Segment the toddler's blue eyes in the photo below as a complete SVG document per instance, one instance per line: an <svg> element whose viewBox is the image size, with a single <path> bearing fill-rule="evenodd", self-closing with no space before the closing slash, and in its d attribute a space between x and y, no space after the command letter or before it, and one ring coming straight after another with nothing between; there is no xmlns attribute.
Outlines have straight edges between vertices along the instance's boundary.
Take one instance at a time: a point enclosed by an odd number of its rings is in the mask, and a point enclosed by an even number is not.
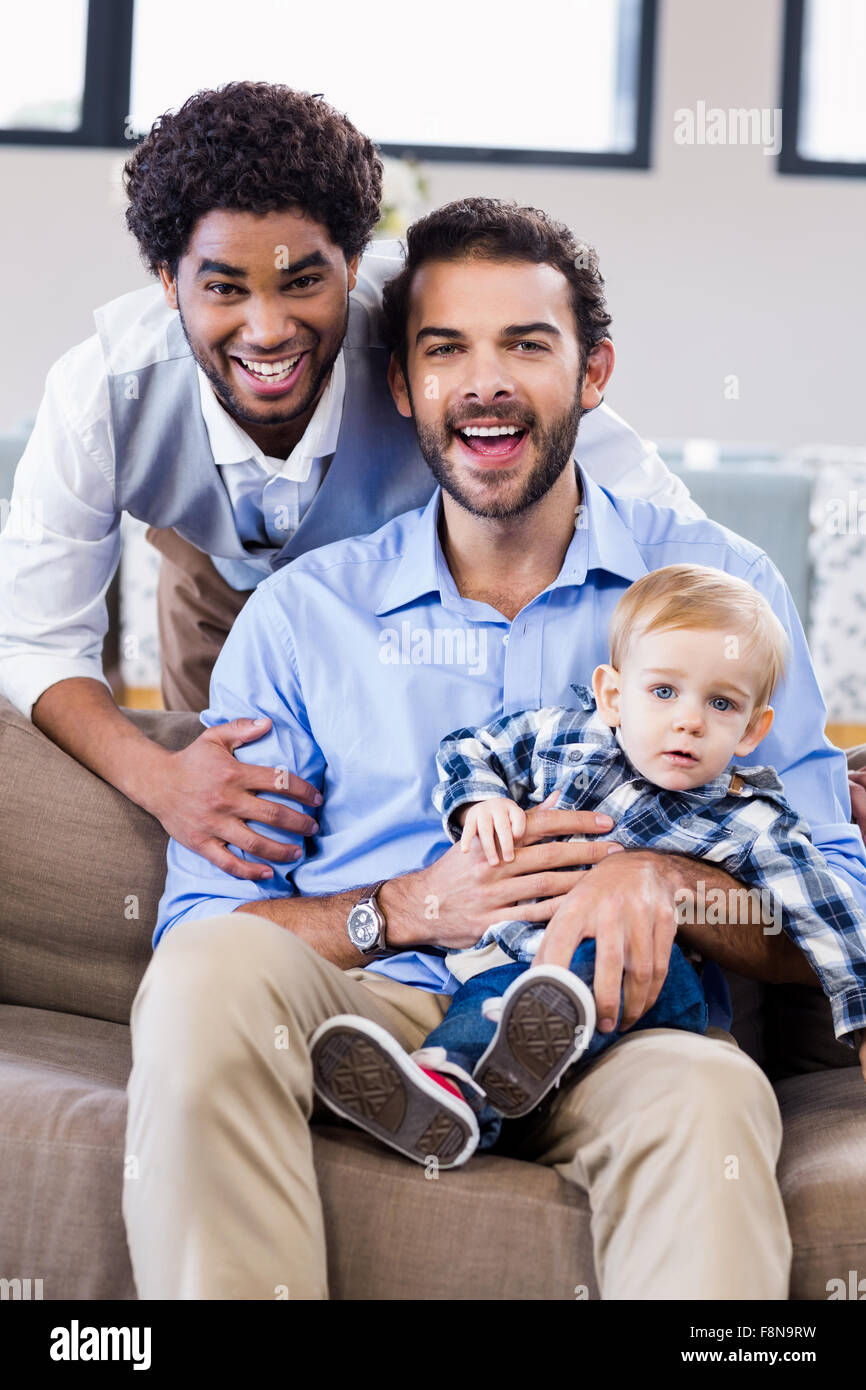
<svg viewBox="0 0 866 1390"><path fill-rule="evenodd" d="M672 697L674 693L672 687L662 686L654 689L653 693L660 699L666 700Z"/></svg>
<svg viewBox="0 0 866 1390"><path fill-rule="evenodd" d="M715 708L721 712L725 712L731 708L731 702L723 697L716 697L711 702L714 708Z"/></svg>

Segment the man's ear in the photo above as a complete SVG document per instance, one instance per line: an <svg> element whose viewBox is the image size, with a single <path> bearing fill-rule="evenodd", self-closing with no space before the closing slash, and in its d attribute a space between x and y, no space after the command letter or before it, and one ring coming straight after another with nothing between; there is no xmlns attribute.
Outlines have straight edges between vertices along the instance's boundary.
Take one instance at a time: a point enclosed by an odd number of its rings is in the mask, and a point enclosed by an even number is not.
<svg viewBox="0 0 866 1390"><path fill-rule="evenodd" d="M357 254L347 261L348 290L351 292L355 287L357 282L357 272L361 255Z"/></svg>
<svg viewBox="0 0 866 1390"><path fill-rule="evenodd" d="M603 338L590 352L586 368L581 398L581 406L584 411L594 409L603 399L605 389L614 369L615 361L615 351L612 341L608 338Z"/></svg>
<svg viewBox="0 0 866 1390"><path fill-rule="evenodd" d="M743 737L734 749L735 756L745 756L751 753L766 736L769 731L774 719L774 710L768 705L752 721Z"/></svg>
<svg viewBox="0 0 866 1390"><path fill-rule="evenodd" d="M171 273L169 267L165 264L161 264L158 268L159 277L161 281L166 302L170 308L177 309L178 305L176 287L176 279Z"/></svg>
<svg viewBox="0 0 866 1390"><path fill-rule="evenodd" d="M596 667L592 677L592 686L598 710L605 722L612 727L617 727L621 723L619 708L621 688L621 675L610 665L604 664Z"/></svg>
<svg viewBox="0 0 866 1390"><path fill-rule="evenodd" d="M404 371L396 355L392 353L388 368L388 383L399 413L407 418L412 418L412 408Z"/></svg>

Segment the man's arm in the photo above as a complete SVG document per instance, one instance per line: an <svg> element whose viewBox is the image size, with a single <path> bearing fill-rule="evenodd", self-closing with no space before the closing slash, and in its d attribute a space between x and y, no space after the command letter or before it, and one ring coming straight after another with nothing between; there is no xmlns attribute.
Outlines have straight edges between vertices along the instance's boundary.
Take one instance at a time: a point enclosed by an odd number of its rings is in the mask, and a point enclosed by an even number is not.
<svg viewBox="0 0 866 1390"><path fill-rule="evenodd" d="M533 808L527 812L527 830L512 862L490 865L477 839L466 854L456 843L428 868L389 879L377 896L387 921L386 941L390 949L403 950L437 946L458 950L474 945L486 929L505 918L515 916L540 923L548 921L571 888L586 876L585 867L624 853L621 846L611 841L568 842L563 838L548 842L549 837L602 835L614 827L611 817L594 813ZM246 900L229 905L200 879L189 897L195 916L212 915L220 909L255 912L303 938L324 957L345 968L362 962L349 944L345 926L349 911L370 885L322 897L296 895L288 885L282 895L267 895L248 888ZM190 860L184 870L187 888L196 867ZM171 894L171 905L180 903L179 880Z"/></svg>
<svg viewBox="0 0 866 1390"><path fill-rule="evenodd" d="M8 523L0 537L0 691L54 743L160 820L169 833L235 874L269 879L272 870L230 857L224 844L239 841L279 859L285 847L261 834L251 835L245 819L262 816L255 792L273 785L268 768L241 768L231 753L240 743L261 737L251 720L205 735L177 755L150 741L117 707L102 671L102 646L108 620L104 595L120 558L120 530L113 485L114 467L104 370L98 343L95 338L74 348L50 370L34 428L16 472ZM273 809L274 823L286 829L309 830L312 819L284 804ZM285 794L309 802L312 790L298 781Z"/></svg>
<svg viewBox="0 0 866 1390"><path fill-rule="evenodd" d="M268 881L273 871L264 864L240 860L226 849L227 843L239 844L256 857L292 862L295 850L272 837L271 828L313 834L316 823L311 816L275 801L264 807L258 792L275 790L272 768L241 764L232 754L241 745L261 739L269 726L244 716L207 730L184 749L172 753L148 739L117 707L109 690L99 680L71 677L52 686L38 698L32 712L32 722L61 748L157 818L170 835L234 877ZM313 806L321 804L321 795L300 778L291 777L282 783L283 794ZM252 821L266 821L260 830L252 830Z"/></svg>
<svg viewBox="0 0 866 1390"><path fill-rule="evenodd" d="M675 894L684 890L698 900L701 884L705 895L717 890L724 894L722 915L727 919L718 923L680 922L677 933L678 939L722 967L744 976L772 983L801 983L820 988L819 981L802 951L784 934L766 932L763 924L752 920L754 914L749 910L745 923L738 920L742 884L715 865L683 856L661 856L666 862L663 867Z"/></svg>

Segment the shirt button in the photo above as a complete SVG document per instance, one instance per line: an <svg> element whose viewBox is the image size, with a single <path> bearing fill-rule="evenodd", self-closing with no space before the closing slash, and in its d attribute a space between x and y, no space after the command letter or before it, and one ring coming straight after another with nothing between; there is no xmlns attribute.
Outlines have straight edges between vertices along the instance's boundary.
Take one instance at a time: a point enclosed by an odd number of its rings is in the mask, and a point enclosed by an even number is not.
<svg viewBox="0 0 866 1390"><path fill-rule="evenodd" d="M507 646L509 639L508 635L506 634L507 635L503 636L502 641L503 646Z"/></svg>

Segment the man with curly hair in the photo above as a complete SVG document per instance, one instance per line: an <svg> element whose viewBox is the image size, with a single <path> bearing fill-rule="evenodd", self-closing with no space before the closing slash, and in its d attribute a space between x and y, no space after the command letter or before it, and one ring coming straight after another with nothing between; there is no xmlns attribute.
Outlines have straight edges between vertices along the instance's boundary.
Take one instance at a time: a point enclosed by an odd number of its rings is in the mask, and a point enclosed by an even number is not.
<svg viewBox="0 0 866 1390"><path fill-rule="evenodd" d="M162 553L159 605L165 705L197 711L207 704L210 670L239 610L262 579L316 546L375 528L429 499L433 486L410 423L396 412L386 384L388 356L377 325L382 283L401 268L397 245L376 244L363 258L379 214L383 167L372 142L320 97L265 83L240 82L197 94L158 120L126 165L127 223L159 284L121 297L95 311L96 334L70 351L51 369L35 428L16 476L15 501L41 500L46 528L38 546L8 527L0 540L0 605L9 616L0 643L0 690L49 737L160 820L173 838L233 875L258 881L272 876L265 863L239 861L225 846L239 843L263 861L291 858L287 846L250 828L262 811L255 793L273 786L273 770L241 764L232 750L263 735L263 726L242 718L206 731L190 747L173 754L148 739L117 707L102 671L101 648L107 624L105 593L120 558L120 518L124 511L150 524L149 537ZM604 485L701 514L655 453L602 404L581 425L581 461ZM314 809L321 798L305 781L292 777L271 813L275 830L313 834L317 822L291 802ZM590 286L598 270L581 271Z"/></svg>

